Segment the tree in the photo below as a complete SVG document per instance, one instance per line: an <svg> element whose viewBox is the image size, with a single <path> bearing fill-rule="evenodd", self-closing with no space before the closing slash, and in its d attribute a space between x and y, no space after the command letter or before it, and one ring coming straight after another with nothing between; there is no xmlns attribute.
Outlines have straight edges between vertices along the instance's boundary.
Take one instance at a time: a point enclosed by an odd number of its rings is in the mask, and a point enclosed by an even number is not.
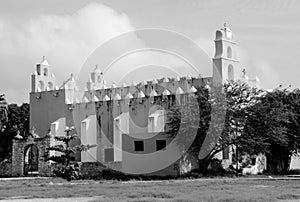
<svg viewBox="0 0 300 202"><path fill-rule="evenodd" d="M3 94L1 95L0 96L0 128L1 132L3 129L2 127L4 123L6 123L8 119L8 115L7 110L8 112L7 103L5 99L5 95Z"/></svg>
<svg viewBox="0 0 300 202"><path fill-rule="evenodd" d="M246 121L250 113L248 107L256 103L261 91L255 88L251 88L246 84L238 81L226 83L222 86L214 86L210 89L203 87L199 87L196 92L194 101L180 106L176 105L171 107L168 111L168 133L172 136L178 135L178 127L183 128L181 133L189 133L190 130L197 129L196 135L188 152L197 157L199 156L199 167L202 172L206 172L211 161L215 156L218 153L232 145L237 145L243 132ZM185 144L185 141L178 141L178 145ZM185 140L186 137L182 139Z"/></svg>
<svg viewBox="0 0 300 202"><path fill-rule="evenodd" d="M16 131L14 130L19 130L21 137L22 135L25 139L29 132L29 116L30 112L29 111L30 106L28 103L24 103L20 106L19 106L16 104L9 104L8 107L8 120L5 124L7 130L11 130Z"/></svg>
<svg viewBox="0 0 300 202"><path fill-rule="evenodd" d="M4 114L1 124L2 126L0 132L0 162L5 159L10 159L12 154L11 155L12 145L12 141L14 137L18 132L19 131L21 136L22 135L25 139L29 131L29 104L27 103L23 103L20 107L16 104L11 104L7 105L4 99L3 101L0 101L0 110L5 110L3 111L5 112L2 111L2 115ZM3 96L0 97L3 98Z"/></svg>
<svg viewBox="0 0 300 202"><path fill-rule="evenodd" d="M269 171L277 173L286 173L289 169L291 157L299 152L300 147L300 131L299 127L300 119L300 90L296 89L292 91L286 88L287 89L276 89L271 92L267 92L262 96L260 98L258 103L252 106L249 110L251 110L251 115L247 121L246 128L243 134L243 141L241 141L241 148L244 152L255 154L259 152L265 153L267 157L267 165Z"/></svg>
<svg viewBox="0 0 300 202"><path fill-rule="evenodd" d="M79 171L77 166L76 168L76 165L70 163L75 160L75 154L78 152L86 151L91 148L97 146L95 145L82 145L71 146L70 143L76 139L78 139L78 135L70 133L76 128L72 127L67 127L65 131L66 132L66 136L54 136L55 140L64 143L57 145L51 146L47 148L48 152L44 155L49 158L46 159L49 160L56 162L56 164L61 165L55 169L54 168L54 172L57 176L62 177L68 180L69 181L71 181L71 179L77 179L79 176ZM60 153L59 155L55 155L49 156L50 151L54 151Z"/></svg>

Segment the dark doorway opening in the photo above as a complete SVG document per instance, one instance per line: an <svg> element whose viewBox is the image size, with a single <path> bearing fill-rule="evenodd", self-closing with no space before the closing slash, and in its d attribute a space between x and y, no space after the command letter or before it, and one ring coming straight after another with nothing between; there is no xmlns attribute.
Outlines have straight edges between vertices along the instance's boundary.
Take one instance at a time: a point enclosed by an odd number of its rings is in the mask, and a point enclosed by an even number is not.
<svg viewBox="0 0 300 202"><path fill-rule="evenodd" d="M38 174L38 159L39 153L38 148L35 144L31 144L31 145L26 146L24 152L24 175L34 175Z"/></svg>

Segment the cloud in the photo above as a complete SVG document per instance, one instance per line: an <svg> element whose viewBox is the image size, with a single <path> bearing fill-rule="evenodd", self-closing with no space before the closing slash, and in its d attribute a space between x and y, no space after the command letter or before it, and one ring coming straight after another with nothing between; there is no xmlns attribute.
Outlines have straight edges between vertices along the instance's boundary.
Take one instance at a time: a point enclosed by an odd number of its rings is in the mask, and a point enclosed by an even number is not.
<svg viewBox="0 0 300 202"><path fill-rule="evenodd" d="M7 95L9 102L27 102L28 93L30 88L30 75L34 70L34 66L40 59L44 55L46 55L50 64L58 77L58 80L64 80L72 72L76 72L84 62L88 55L97 47L109 39L123 33L134 29L129 19L125 14L117 12L109 7L100 4L92 3L84 7L73 14L69 15L42 15L37 18L27 20L23 25L14 23L7 20L5 21L0 19L0 58L1 74L0 85L2 89Z"/></svg>
<svg viewBox="0 0 300 202"><path fill-rule="evenodd" d="M238 58L240 61L240 65L241 69L238 71L241 71L237 74L240 76L242 75L242 69L246 68L247 75L250 79L254 79L256 76L260 79L259 85L261 88L268 89L272 89L277 87L280 83L280 79L278 70L274 68L274 65L270 64L268 61L263 58L260 58L251 56L247 50L239 46L238 51Z"/></svg>
<svg viewBox="0 0 300 202"><path fill-rule="evenodd" d="M260 85L262 88L271 89L278 87L279 86L274 86L274 84L280 84L280 81L279 76L277 72L274 68L272 68L270 64L265 61L259 61L255 64L254 68L260 80Z"/></svg>
<svg viewBox="0 0 300 202"><path fill-rule="evenodd" d="M9 21L4 22L0 21L0 65L7 68L1 68L1 75L11 75L14 79L9 76L2 76L0 83L2 90L7 96L9 102L28 102L28 96L30 89L30 74L34 72L36 63L45 55L50 63L52 71L56 76L58 81L58 85L68 78L71 73L77 73L83 67L80 73L81 80L83 85L87 80L90 72L97 63L102 70L104 70L108 59L110 63L114 58L108 57L107 51L112 51L111 55L117 56L124 53L130 47L142 48L155 46L165 50L169 49L185 53L197 54L194 62L200 63L204 61L204 67L211 65L206 65L208 58L200 55L198 50L194 47L192 43L187 43L182 36L167 32L161 31L151 33L147 32L131 33L123 39L111 41L105 49L106 42L120 34L135 30L129 19L125 14L117 12L109 7L100 4L92 3L84 7L73 14L69 15L42 15L37 18L28 20L23 24L15 24ZM193 75L195 71L187 66L180 58L161 52L142 51L127 56L118 61L105 76L109 82L117 81L127 75L126 83L132 80L139 81L153 77L173 76L177 74L185 75L189 74ZM201 40L200 47L208 47L209 45L205 40ZM134 71L140 72L138 76ZM153 68L157 71L154 75ZM98 46L101 49L97 52ZM139 69L143 69L142 74ZM93 58L88 57L92 54Z"/></svg>

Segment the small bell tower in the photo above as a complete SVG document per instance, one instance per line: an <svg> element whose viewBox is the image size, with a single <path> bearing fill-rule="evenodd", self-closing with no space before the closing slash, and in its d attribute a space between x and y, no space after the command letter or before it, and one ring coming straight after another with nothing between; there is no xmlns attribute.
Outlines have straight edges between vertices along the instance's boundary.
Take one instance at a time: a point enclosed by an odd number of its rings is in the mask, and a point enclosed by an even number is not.
<svg viewBox="0 0 300 202"><path fill-rule="evenodd" d="M50 66L48 62L45 57L44 55L40 63L36 64L36 69L34 73L31 77L32 77L31 82L31 92L36 92L49 91L54 90L56 84L56 80L54 74L52 74L50 70Z"/></svg>
<svg viewBox="0 0 300 202"><path fill-rule="evenodd" d="M88 91L89 90L94 90L101 89L105 88L106 81L103 78L103 71L102 73L100 69L97 64L95 68L91 74L89 80L88 79L86 86Z"/></svg>
<svg viewBox="0 0 300 202"><path fill-rule="evenodd" d="M228 24L224 23L224 27L219 30L216 31L215 46L215 55L213 59L213 82L217 84L221 84L230 81L234 81L238 79L238 77L237 72L241 72L239 70L239 61L237 58L237 48L238 48L237 44L233 39L233 34L231 30L227 25Z"/></svg>

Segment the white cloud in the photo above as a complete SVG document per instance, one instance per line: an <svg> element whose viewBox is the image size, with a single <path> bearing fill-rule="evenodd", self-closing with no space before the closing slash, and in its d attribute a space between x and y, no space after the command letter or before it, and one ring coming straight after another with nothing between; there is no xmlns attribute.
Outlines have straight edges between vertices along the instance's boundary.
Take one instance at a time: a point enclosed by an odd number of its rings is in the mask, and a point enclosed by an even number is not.
<svg viewBox="0 0 300 202"><path fill-rule="evenodd" d="M264 61L257 61L255 65L255 70L260 80L260 86L264 88L274 88L278 87L273 85L275 84L279 85L280 83L279 75L275 69L271 67L271 65Z"/></svg>
<svg viewBox="0 0 300 202"><path fill-rule="evenodd" d="M125 14L119 13L108 7L100 4L92 3L79 10L75 13L71 15L43 15L38 18L29 20L23 25L18 25L8 21L4 21L10 26L4 26L4 22L0 21L0 62L1 74L0 85L10 102L27 102L27 98L30 87L30 75L34 70L35 63L39 61L42 56L46 55L59 80L65 79L72 72L76 72L78 68L82 65L87 56L98 46L109 39L120 34L134 29L129 19ZM14 79L4 75L12 75Z"/></svg>
<svg viewBox="0 0 300 202"><path fill-rule="evenodd" d="M242 69L246 68L247 76L252 79L253 79L257 76L260 80L259 85L261 88L270 89L278 87L275 85L279 85L280 81L279 72L274 68L271 67L275 65L272 65L268 62L262 58L253 58L248 52L248 51L240 47L238 49L238 54L240 62L241 69L239 74L241 77L242 73Z"/></svg>

